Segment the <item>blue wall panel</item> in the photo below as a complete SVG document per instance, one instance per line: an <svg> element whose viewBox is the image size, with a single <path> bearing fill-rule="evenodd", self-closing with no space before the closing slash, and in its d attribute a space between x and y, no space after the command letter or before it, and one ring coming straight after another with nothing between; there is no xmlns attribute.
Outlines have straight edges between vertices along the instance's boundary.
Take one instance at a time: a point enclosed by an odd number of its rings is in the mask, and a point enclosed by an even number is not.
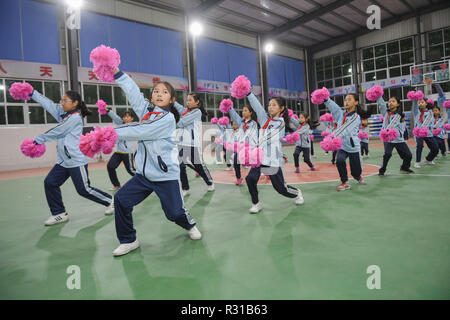
<svg viewBox="0 0 450 320"><path fill-rule="evenodd" d="M20 11L19 7L20 3L19 1L0 1L0 28L3 32L0 32L0 59L22 60L21 34L20 29Z"/></svg>
<svg viewBox="0 0 450 320"><path fill-rule="evenodd" d="M183 77L182 41L180 32L178 32L166 29L160 28L159 30L160 40L159 42L161 50L162 62L162 70L161 74L177 77Z"/></svg>
<svg viewBox="0 0 450 320"><path fill-rule="evenodd" d="M159 41L159 28L138 23L136 26L138 43L137 41L138 69L140 73L162 74L161 62L162 60L161 55L161 51L158 45Z"/></svg>
<svg viewBox="0 0 450 320"><path fill-rule="evenodd" d="M138 72L137 64L137 44L135 23L130 21L109 17L110 46L113 48L117 49L121 57L120 69L125 70L131 72Z"/></svg>
<svg viewBox="0 0 450 320"><path fill-rule="evenodd" d="M80 44L81 54L81 62L83 67L87 67L89 68L93 67L92 63L89 60L90 52L96 47L102 44L108 46L110 46L108 31L109 26L108 17L88 12L82 11L81 14Z"/></svg>

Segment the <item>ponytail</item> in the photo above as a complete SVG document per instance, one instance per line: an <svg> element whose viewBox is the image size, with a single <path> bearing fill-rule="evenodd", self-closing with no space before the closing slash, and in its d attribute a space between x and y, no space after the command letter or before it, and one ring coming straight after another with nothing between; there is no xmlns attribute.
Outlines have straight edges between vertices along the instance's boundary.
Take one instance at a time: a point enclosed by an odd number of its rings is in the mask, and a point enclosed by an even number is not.
<svg viewBox="0 0 450 320"><path fill-rule="evenodd" d="M85 117L92 114L92 113L87 107L85 103L81 98L81 95L76 91L70 90L64 93L73 101L73 102L78 101L77 107L76 107L80 112L82 117Z"/></svg>
<svg viewBox="0 0 450 320"><path fill-rule="evenodd" d="M198 95L197 93L190 93L187 95L191 95L193 97L194 101L199 102L198 106L197 106L201 111L202 115L201 119L204 123L206 121L207 117L207 113L203 105L203 101L201 99Z"/></svg>

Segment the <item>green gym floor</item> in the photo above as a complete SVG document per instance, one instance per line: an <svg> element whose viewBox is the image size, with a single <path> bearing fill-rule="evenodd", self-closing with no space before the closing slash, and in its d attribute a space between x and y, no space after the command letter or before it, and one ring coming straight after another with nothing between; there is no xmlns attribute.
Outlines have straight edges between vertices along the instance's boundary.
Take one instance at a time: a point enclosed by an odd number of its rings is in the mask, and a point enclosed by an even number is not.
<svg viewBox="0 0 450 320"><path fill-rule="evenodd" d="M270 185L259 186L263 210L257 215L249 215L250 197L246 186L216 183L216 192L206 192L206 185L190 171L191 195L185 198L185 203L203 235L203 240L191 241L185 230L166 220L157 197L153 194L134 209L133 219L141 247L127 255L114 258L111 253L118 245L113 216L105 216L103 207L78 196L70 179L62 188L64 202L70 217L70 222L45 228L44 222L49 216L43 185L44 175L0 181L0 299L450 299L450 157L437 159L435 166L424 166L413 175L399 175L400 159L395 151L385 177L371 176L366 178L367 185L359 185L350 179L351 190L339 193L335 189L337 182L323 182L300 185L305 199L305 205L295 206L294 201L278 195ZM91 185L107 191L110 185L106 169L89 171ZM66 269L73 264L80 268L81 289L68 290L66 283L70 275ZM366 270L374 264L380 268L381 289L368 290L367 279L372 275ZM381 165L382 148L371 147L367 164ZM316 161L329 162L331 155L326 155L316 143ZM129 177L122 165L117 171L123 184ZM292 163L293 147L286 147L285 152ZM222 170L225 166L209 165L210 171Z"/></svg>

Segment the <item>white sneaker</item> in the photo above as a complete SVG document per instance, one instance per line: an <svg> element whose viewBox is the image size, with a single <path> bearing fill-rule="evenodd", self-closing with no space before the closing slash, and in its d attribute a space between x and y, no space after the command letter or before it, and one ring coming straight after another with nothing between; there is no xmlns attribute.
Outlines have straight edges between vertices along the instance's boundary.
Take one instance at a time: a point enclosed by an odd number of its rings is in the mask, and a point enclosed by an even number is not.
<svg viewBox="0 0 450 320"><path fill-rule="evenodd" d="M190 194L189 190L182 190L182 196L184 197Z"/></svg>
<svg viewBox="0 0 450 320"><path fill-rule="evenodd" d="M232 169L231 165L229 168L228 166L226 170L228 171L231 171Z"/></svg>
<svg viewBox="0 0 450 320"><path fill-rule="evenodd" d="M296 198L295 197L295 202L297 205L304 204L304 199L302 193L300 189L298 189L298 194Z"/></svg>
<svg viewBox="0 0 450 320"><path fill-rule="evenodd" d="M137 249L139 247L139 243L137 239L134 242L130 243L120 244L113 252L113 256L119 256L124 255L128 253L133 250Z"/></svg>
<svg viewBox="0 0 450 320"><path fill-rule="evenodd" d="M436 162L432 161L425 160L425 164L431 165L435 165L435 163Z"/></svg>
<svg viewBox="0 0 450 320"><path fill-rule="evenodd" d="M105 215L109 215L113 214L115 210L114 203L114 198L113 196L110 204L106 209L105 211Z"/></svg>
<svg viewBox="0 0 450 320"><path fill-rule="evenodd" d="M249 209L250 213L257 213L262 209L262 205L258 202L258 203L253 205L250 209L250 211Z"/></svg>
<svg viewBox="0 0 450 320"><path fill-rule="evenodd" d="M57 224L65 222L69 220L68 214L65 212L60 214L50 216L45 222L45 226L48 226Z"/></svg>
<svg viewBox="0 0 450 320"><path fill-rule="evenodd" d="M414 168L421 168L420 163L421 162L417 163L417 161L414 165Z"/></svg>
<svg viewBox="0 0 450 320"><path fill-rule="evenodd" d="M207 191L210 192L211 192L215 190L214 183L213 184L208 186Z"/></svg>
<svg viewBox="0 0 450 320"><path fill-rule="evenodd" d="M197 240L201 239L202 236L200 232L196 226L192 227L189 231L189 237L193 240Z"/></svg>

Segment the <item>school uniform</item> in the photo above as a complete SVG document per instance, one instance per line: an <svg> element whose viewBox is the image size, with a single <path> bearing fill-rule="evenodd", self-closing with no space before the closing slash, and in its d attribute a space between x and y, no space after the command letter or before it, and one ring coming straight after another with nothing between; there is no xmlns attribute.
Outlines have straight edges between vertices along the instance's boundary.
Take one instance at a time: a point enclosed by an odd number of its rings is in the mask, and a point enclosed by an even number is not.
<svg viewBox="0 0 450 320"><path fill-rule="evenodd" d="M88 161L86 157L79 149L80 137L83 127L83 120L79 113L76 109L66 113L61 106L53 102L40 94L35 90L31 96L32 99L43 106L59 123L57 126L38 136L34 141L38 144L43 144L49 141L57 140L57 163L51 170L44 181L46 198L52 215L57 215L66 212L62 199L60 187L70 177L74 184L76 191L83 197L108 207L111 202L112 196L98 189L91 186L88 175Z"/></svg>
<svg viewBox="0 0 450 320"><path fill-rule="evenodd" d="M116 82L125 93L129 102L140 121L122 125L116 128L118 138L127 141L139 141L135 158L136 168L136 174L114 195L116 231L120 244L131 243L136 240L136 231L133 227L132 212L134 206L140 203L153 192L160 198L162 208L168 220L172 221L187 230L192 229L196 224L184 206L180 183L180 169L178 161L178 152L175 137L176 125L174 115L170 112L169 108L163 109L156 106L152 106L148 100L144 98L135 82L126 74L120 71L115 76Z"/></svg>
<svg viewBox="0 0 450 320"><path fill-rule="evenodd" d="M133 147L131 142L124 140L118 139L115 145L116 150L108 162L107 166L108 174L112 184L116 187L120 187L120 183L117 176L116 170L119 165L123 162L126 169L128 173L132 176L134 176L136 172L134 165L134 152ZM125 122L113 111L109 110L107 114L113 121L117 125L121 125Z"/></svg>
<svg viewBox="0 0 450 320"><path fill-rule="evenodd" d="M233 152L225 148L225 143L228 142L230 135L233 130L230 124L228 124L224 127L217 123L220 132L220 136L223 140L222 148L224 160L227 166L227 167L231 167L231 164L233 156Z"/></svg>
<svg viewBox="0 0 450 320"><path fill-rule="evenodd" d="M314 144L313 139L310 139L310 152L311 156L314 156ZM309 131L309 135L313 135L313 130L310 129Z"/></svg>
<svg viewBox="0 0 450 320"><path fill-rule="evenodd" d="M398 111L394 112L388 112L387 104L381 97L377 99L377 103L380 111L384 119L382 125L382 129L395 129L398 133L398 137L394 140L390 142L384 142L384 149L383 162L382 166L379 171L382 175L386 171L387 165L392 155L392 150L395 148L403 162L399 170L408 170L410 167L412 156L411 152L404 139L404 134L406 126L406 122L401 122L401 116Z"/></svg>
<svg viewBox="0 0 450 320"><path fill-rule="evenodd" d="M303 157L304 161L310 168L314 167L310 159L310 126L306 123L300 124L298 120L294 118L291 118L290 121L294 126L296 131L300 136L299 140L296 141L296 145L295 150L293 155L295 167L298 168L299 166L299 157L300 153L303 153Z"/></svg>
<svg viewBox="0 0 450 320"><path fill-rule="evenodd" d="M327 122L329 121L323 121L324 124L326 128L325 131L329 133L331 135L336 128L337 128L337 123L333 121ZM333 151L332 154L332 158L331 162L334 166L336 159L337 151ZM328 153L327 151L326 153Z"/></svg>
<svg viewBox="0 0 450 320"><path fill-rule="evenodd" d="M441 132L440 134L433 137L440 151L443 156L446 156L445 136L445 131L444 126L445 122L444 119L439 116L440 117L435 117L433 127L433 129L441 128Z"/></svg>
<svg viewBox="0 0 450 320"><path fill-rule="evenodd" d="M341 137L342 141L342 148L337 151L336 163L342 184L348 181L346 162L346 159L349 158L351 174L358 182L361 178L362 169L360 155L360 140L357 136L361 121L359 116L355 111L348 113L342 110L333 100L329 99L324 103L331 113L337 124L336 128L333 132L334 137Z"/></svg>
<svg viewBox="0 0 450 320"><path fill-rule="evenodd" d="M201 122L202 113L200 109L198 108L189 109L175 102L174 106L180 114L180 119L177 125L177 136L179 137L178 148L179 152L180 176L183 190L189 190L189 184L185 166L190 164L191 168L198 172L208 186L212 185L213 181L209 171L203 163L201 147L201 132L202 120Z"/></svg>
<svg viewBox="0 0 450 320"><path fill-rule="evenodd" d="M368 155L369 151L369 140L368 138L366 139L360 139L361 149L361 155ZM369 136L369 127L361 124L360 129L359 127L359 132L364 132L368 134Z"/></svg>
<svg viewBox="0 0 450 320"><path fill-rule="evenodd" d="M247 185L250 193L253 205L259 203L257 184L261 174L262 173L269 177L274 188L279 194L289 198L296 198L299 194L299 189L286 184L283 174L282 165L284 161L282 155L281 137L284 137L285 131L285 124L283 118L277 117L271 118L266 112L254 94L250 93L247 97L252 108L256 114L261 127L259 131L258 145L262 150L264 154L263 160L261 166L252 168L246 178Z"/></svg>
<svg viewBox="0 0 450 320"><path fill-rule="evenodd" d="M435 158L439 151L436 142L433 138L432 132L433 126L433 115L432 111L426 109L422 110L419 109L419 105L417 100L413 100L413 111L414 117L415 127L424 127L428 128L428 133L427 137L423 138L415 137L416 141L416 163L420 163L423 147L424 141L430 150L430 151L426 157L426 161L431 161Z"/></svg>

